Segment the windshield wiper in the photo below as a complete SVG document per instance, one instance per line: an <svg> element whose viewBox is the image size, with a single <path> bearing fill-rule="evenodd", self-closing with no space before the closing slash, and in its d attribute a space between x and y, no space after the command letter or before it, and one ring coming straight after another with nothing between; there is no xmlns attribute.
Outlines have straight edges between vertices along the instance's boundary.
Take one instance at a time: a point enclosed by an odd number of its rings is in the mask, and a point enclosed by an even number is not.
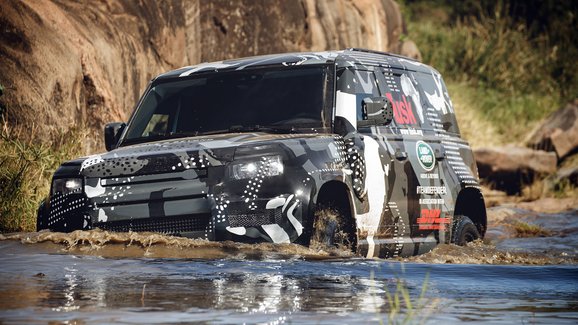
<svg viewBox="0 0 578 325"><path fill-rule="evenodd" d="M121 146L126 145L140 144L141 143L166 140L195 136L197 134L193 133L176 133L174 134L168 134L170 135L162 134L156 134L143 137L128 139L124 139L126 140L122 141Z"/></svg>
<svg viewBox="0 0 578 325"><path fill-rule="evenodd" d="M254 125L248 126L238 125L234 125L229 128L229 132L258 132L281 133L295 133L295 128L292 126L286 125L288 126L268 126Z"/></svg>
<svg viewBox="0 0 578 325"><path fill-rule="evenodd" d="M226 133L237 132L241 133L246 132L255 132L278 133L284 134L289 133L296 133L296 128L290 125L272 126L250 125L252 126L235 125L225 129L204 131L182 132L165 135L166 134L157 134L145 137L124 140L122 145L127 145L163 140L175 139L179 138L200 136L207 135L224 134Z"/></svg>

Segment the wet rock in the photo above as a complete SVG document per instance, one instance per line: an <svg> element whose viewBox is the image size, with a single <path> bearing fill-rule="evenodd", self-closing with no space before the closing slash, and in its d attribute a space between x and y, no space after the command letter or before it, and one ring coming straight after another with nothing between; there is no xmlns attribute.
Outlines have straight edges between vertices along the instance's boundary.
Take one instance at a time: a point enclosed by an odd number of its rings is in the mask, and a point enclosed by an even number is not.
<svg viewBox="0 0 578 325"><path fill-rule="evenodd" d="M557 165L557 159L556 154L549 152L520 147L510 146L503 147L481 148L474 149L474 154L478 168L480 177L493 188L505 191L509 194L515 194L519 193L524 185L532 183L537 176L552 174L556 171Z"/></svg>
<svg viewBox="0 0 578 325"><path fill-rule="evenodd" d="M560 213L574 210L578 210L578 197L568 197L566 198L542 198L534 201L526 202L519 202L514 205L515 207L526 210L542 213L551 213L549 214Z"/></svg>
<svg viewBox="0 0 578 325"><path fill-rule="evenodd" d="M578 150L578 99L569 104L565 107L557 111L552 114L528 136L526 143L528 147L541 150L550 151L554 151L558 156L561 159Z"/></svg>
<svg viewBox="0 0 578 325"><path fill-rule="evenodd" d="M282 52L337 49L352 47L360 47L420 57L419 51L411 41L401 38L406 32L399 6L393 0L318 0L283 1L253 0L231 1L199 1L109 0L82 2L59 1L4 0L0 2L0 83L5 89L2 99L3 114L11 125L28 130L33 124L36 131L21 134L35 134L35 138L49 140L54 130L78 126L91 129L100 146L88 151L102 150L101 137L103 124L114 121L125 121L146 85L152 77L165 71L187 65L238 57Z"/></svg>

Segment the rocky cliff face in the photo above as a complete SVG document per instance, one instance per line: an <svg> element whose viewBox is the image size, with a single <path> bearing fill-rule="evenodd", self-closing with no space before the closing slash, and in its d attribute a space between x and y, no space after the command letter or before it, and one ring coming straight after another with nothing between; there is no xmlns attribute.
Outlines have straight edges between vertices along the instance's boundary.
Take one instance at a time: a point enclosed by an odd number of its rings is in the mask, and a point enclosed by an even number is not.
<svg viewBox="0 0 578 325"><path fill-rule="evenodd" d="M0 3L0 83L5 89L1 99L2 108L0 112L10 125L28 130L33 128L36 139L48 140L55 130L75 126L90 129L98 147L91 150L102 149L100 142L103 123L126 120L149 80L159 73L185 65L245 56L293 51L314 51L352 47L359 47L392 52L418 58L420 53L411 41L401 41L404 30L403 20L397 5L393 0L307 0L275 2L264 0L220 1L200 0L196 1L178 0L160 2L151 0L105 0L80 3L63 0L5 0Z"/></svg>

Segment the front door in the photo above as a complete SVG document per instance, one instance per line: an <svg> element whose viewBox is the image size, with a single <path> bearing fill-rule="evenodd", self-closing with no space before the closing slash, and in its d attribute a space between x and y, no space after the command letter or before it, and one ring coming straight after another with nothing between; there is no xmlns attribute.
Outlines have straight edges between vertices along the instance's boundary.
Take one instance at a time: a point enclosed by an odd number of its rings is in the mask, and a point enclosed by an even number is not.
<svg viewBox="0 0 578 325"><path fill-rule="evenodd" d="M348 159L352 172L352 181L355 198L356 221L358 230L358 244L360 253L368 257L389 257L413 254L414 246L411 238L413 222L411 212L416 213L417 207L411 203L417 200L415 178L408 176L414 174L407 150L404 145L404 138L398 133L395 125L388 125L365 127L357 127L357 121L362 120L361 103L365 97L387 97L388 93L382 86L383 72L377 68L368 67L364 69L354 68L345 68L337 72L337 93L336 114L350 122L345 137L348 148Z"/></svg>

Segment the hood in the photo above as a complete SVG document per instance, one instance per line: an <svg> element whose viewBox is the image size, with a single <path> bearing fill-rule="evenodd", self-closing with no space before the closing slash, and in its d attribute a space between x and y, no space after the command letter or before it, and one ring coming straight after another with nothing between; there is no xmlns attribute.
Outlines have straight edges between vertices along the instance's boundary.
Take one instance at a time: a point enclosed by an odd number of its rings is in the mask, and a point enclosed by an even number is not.
<svg viewBox="0 0 578 325"><path fill-rule="evenodd" d="M317 134L280 134L258 133L234 133L197 137L183 138L152 142L118 148L107 153L87 157L81 162L80 174L87 177L101 177L132 176L183 171L189 169L204 169L210 166L220 166L233 161L237 147L257 147L261 145L278 143L298 138L321 137Z"/></svg>

